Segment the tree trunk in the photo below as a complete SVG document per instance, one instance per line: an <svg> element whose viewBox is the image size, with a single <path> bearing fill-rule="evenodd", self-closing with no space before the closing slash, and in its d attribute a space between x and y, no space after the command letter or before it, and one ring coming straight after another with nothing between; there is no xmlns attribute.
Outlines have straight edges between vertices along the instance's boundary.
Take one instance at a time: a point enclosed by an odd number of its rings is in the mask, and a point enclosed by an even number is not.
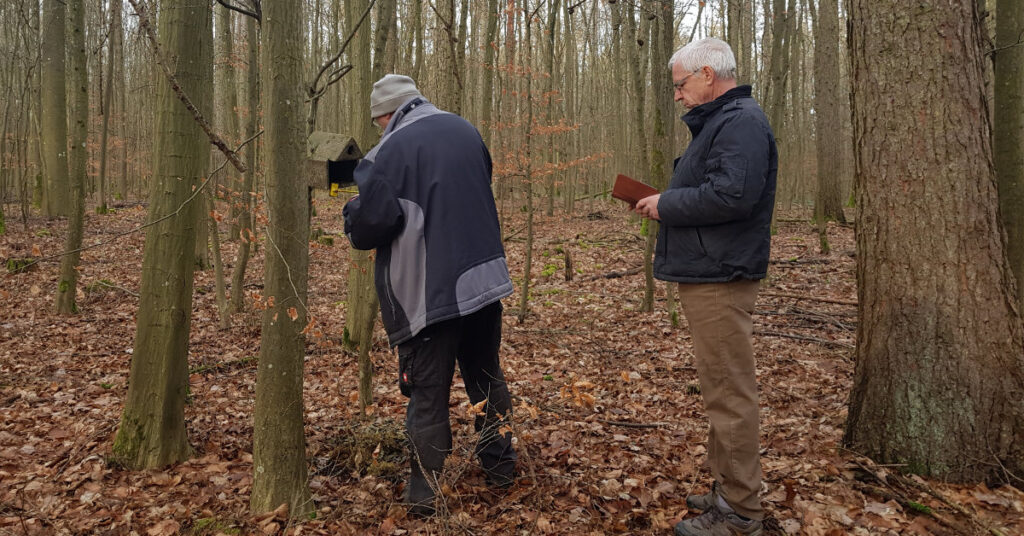
<svg viewBox="0 0 1024 536"><path fill-rule="evenodd" d="M1001 219L1007 234L1007 255L1016 279L1018 310L1024 311L1024 49L1019 42L1024 31L1024 3L1019 0L998 0L997 4L995 72L995 109L998 120L994 122L995 165L998 177Z"/></svg>
<svg viewBox="0 0 1024 536"><path fill-rule="evenodd" d="M534 100L532 92L532 76L526 74L525 103L527 115L524 128L524 152L523 161L525 165L523 172L525 187L525 199L527 216L524 271L519 305L518 322L523 323L529 311L529 295L531 279L534 236L533 220L535 211L533 202L532 173L532 137L530 133L530 127L533 123L534 111ZM525 37L523 49L523 64L526 68L527 74L532 63L532 47L531 34L532 22L528 19L523 22L525 26ZM529 13L529 0L523 0L523 13Z"/></svg>
<svg viewBox="0 0 1024 536"><path fill-rule="evenodd" d="M461 113L461 84L458 61L456 50L457 29L455 25L455 9L454 0L437 0L437 10L436 15L438 27L435 33L435 53L439 55L439 62L433 101L440 109L457 114Z"/></svg>
<svg viewBox="0 0 1024 536"><path fill-rule="evenodd" d="M350 251L350 261L355 269L350 269L348 284L349 301L346 317L346 345L351 349L362 347L362 334L373 331L367 329L366 324L372 325L376 319L378 307L374 287L374 273L371 252L352 249ZM377 140L377 135L369 119L368 110L371 90L374 82L370 65L370 34L368 25L363 25L351 44L354 69L350 86L355 104L350 125L355 133L358 145L368 151ZM353 13L362 13L366 8L366 0L358 0L354 2L350 1Z"/></svg>
<svg viewBox="0 0 1024 536"><path fill-rule="evenodd" d="M114 59L117 70L118 113L120 120L120 126L119 133L121 137L121 166L116 197L122 200L126 200L128 196L128 147L127 116L127 95L125 79L125 73L127 69L124 52L124 32L122 18L122 4L115 1L112 7L115 21L113 24L114 38Z"/></svg>
<svg viewBox="0 0 1024 536"><path fill-rule="evenodd" d="M673 7L670 0L651 0L648 8L657 15L652 22L651 39L651 85L654 89L649 121L644 122L653 128L651 144L649 177L652 185L659 190L664 190L668 186L673 158L672 148L673 130L673 98L671 90L671 72L667 64L672 53L673 39ZM653 311L655 283L653 277L652 255L658 230L658 221L649 220L644 262L646 284L642 311ZM673 284L668 284L670 304L674 309L674 296L671 291Z"/></svg>
<svg viewBox="0 0 1024 536"><path fill-rule="evenodd" d="M855 377L844 441L846 445L883 463L905 464L910 471L949 481L1007 481L1009 473L1024 474L1024 339L1024 328L1012 294L1012 277L1003 248L982 73L985 60L975 3L934 3L927 12L901 0L853 0L850 9L850 41L858 198L857 235L858 324Z"/></svg>
<svg viewBox="0 0 1024 536"><path fill-rule="evenodd" d="M234 40L232 25L232 11L219 5L214 7L217 45L215 68L215 114L218 119L215 123L221 135L233 150L238 144L238 105L235 61L233 49ZM229 221L229 239L233 241L238 239L242 223L240 218L241 204L238 200L242 188L240 174L231 166L225 166L218 181L223 187L219 192L211 192L211 197L215 199L220 195L224 196L228 203Z"/></svg>
<svg viewBox="0 0 1024 536"><path fill-rule="evenodd" d="M413 0L413 20L412 25L414 32L415 56L411 76L415 80L419 80L422 69L424 52L423 37L424 32L423 9L423 0Z"/></svg>
<svg viewBox="0 0 1024 536"><path fill-rule="evenodd" d="M115 89L114 78L115 53L120 37L119 27L121 23L120 9L121 5L117 2L111 2L111 14L110 33L107 58L108 59L106 88L103 94L103 103L101 107L101 112L103 116L101 131L99 186L99 198L96 210L99 214L107 213L106 195L107 173L109 150L108 146L109 126L109 120L112 111L111 107L112 97Z"/></svg>
<svg viewBox="0 0 1024 536"><path fill-rule="evenodd" d="M43 21L41 52L41 140L44 169L42 195L43 212L50 218L67 215L69 211L68 202L69 198L67 114L65 86L65 33L66 3L61 0L43 0Z"/></svg>
<svg viewBox="0 0 1024 536"><path fill-rule="evenodd" d="M139 469L160 467L186 459L190 454L184 422L184 406L188 385L188 341L191 318L196 235L195 224L204 211L201 199L195 194L208 170L209 152L207 139L191 114L175 95L166 78L156 77L153 165L153 184L150 195L148 221L152 222L178 211L176 216L156 223L147 229L144 251L136 334L127 396L113 451L114 458L126 467ZM212 14L209 6L185 0L163 0L159 20L159 33L166 61L182 88L205 116L212 109Z"/></svg>
<svg viewBox="0 0 1024 536"><path fill-rule="evenodd" d="M548 125L554 125L556 121L556 115L555 96L552 91L554 87L554 80L557 76L555 72L555 47L557 35L559 7L559 0L548 0L548 14L546 36L546 47L544 61L544 67L547 74L544 83L544 122ZM552 216L554 211L554 200L556 192L556 179L560 172L554 167L548 175L547 180L545 202L547 216ZM555 134L550 134L547 143L547 164L555 164Z"/></svg>
<svg viewBox="0 0 1024 536"><path fill-rule="evenodd" d="M222 262L222 256L216 212L215 196L207 196L208 201L207 212L209 220L212 251L215 274L214 273L215 289L215 301L218 313L218 327L223 330L229 329L231 324L230 310L226 294L224 268Z"/></svg>
<svg viewBox="0 0 1024 536"><path fill-rule="evenodd" d="M496 66L498 45L497 39L498 15L498 0L487 0L486 42L485 43L481 98L481 126L482 136L487 146L492 148L493 127L494 79L497 74Z"/></svg>
<svg viewBox="0 0 1024 536"><path fill-rule="evenodd" d="M819 234L822 238L823 250L827 248L827 238L824 232L826 220L833 220L845 223L842 192L841 167L836 164L842 160L842 119L840 113L839 26L837 0L820 0L820 9L816 14L813 1L808 3L811 14L815 21L814 34L814 75L816 151L817 157L817 193L815 203L815 219L820 227Z"/></svg>
<svg viewBox="0 0 1024 536"><path fill-rule="evenodd" d="M395 37L391 32L394 26L394 20L396 16L396 0L377 0L376 4L378 25L375 35L374 51L372 65L372 80L377 81L390 71L386 66L386 50L389 41L394 41Z"/></svg>
<svg viewBox="0 0 1024 536"><path fill-rule="evenodd" d="M303 30L301 13L288 0L264 0L263 5L261 75L264 94L263 115L266 127L265 171L269 217L267 229L265 280L264 289L268 307L264 310L254 410L253 455L254 477L250 501L250 509L257 513L272 511L282 504L287 504L291 518L300 519L314 511L308 488L303 421L303 373L307 296L309 216L307 188L294 186L303 182L301 173L305 150L303 67Z"/></svg>
<svg viewBox="0 0 1024 536"><path fill-rule="evenodd" d="M245 149L247 170L244 175L239 201L241 208L238 218L240 225L240 238L232 274L231 293L231 311L242 312L244 304L244 280L253 240L255 239L254 222L251 211L252 205L252 192L255 186L256 154L257 143L253 140ZM259 65L259 40L256 21L251 17L246 17L247 61L248 66L246 79L247 113L246 140L255 136L258 129L259 113L258 71Z"/></svg>
<svg viewBox="0 0 1024 536"><path fill-rule="evenodd" d="M88 119L88 82L85 43L85 15L84 0L70 0L66 3L68 11L68 28L70 35L69 52L71 75L68 87L72 104L72 124L70 146L70 207L67 236L64 246L66 253L62 257L55 302L55 308L58 314L71 314L78 311L75 302L80 254L78 250L82 244L84 220L84 187L86 178Z"/></svg>

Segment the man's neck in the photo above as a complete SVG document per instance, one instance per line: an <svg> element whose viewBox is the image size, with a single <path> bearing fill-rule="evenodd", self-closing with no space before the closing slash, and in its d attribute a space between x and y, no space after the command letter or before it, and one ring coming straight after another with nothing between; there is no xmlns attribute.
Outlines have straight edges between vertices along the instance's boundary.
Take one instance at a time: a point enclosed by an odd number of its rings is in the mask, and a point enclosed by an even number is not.
<svg viewBox="0 0 1024 536"><path fill-rule="evenodd" d="M735 79L724 80L716 79L712 87L712 101L720 97L728 91L738 86Z"/></svg>

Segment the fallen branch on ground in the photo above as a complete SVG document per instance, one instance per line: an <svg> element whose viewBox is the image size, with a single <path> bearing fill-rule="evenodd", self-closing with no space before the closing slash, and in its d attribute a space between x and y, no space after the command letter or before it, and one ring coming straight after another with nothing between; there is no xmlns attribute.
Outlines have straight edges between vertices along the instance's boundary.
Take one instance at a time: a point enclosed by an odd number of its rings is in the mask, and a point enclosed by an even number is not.
<svg viewBox="0 0 1024 536"><path fill-rule="evenodd" d="M857 301L837 299L790 293L767 291L758 293L760 296L786 298L802 300L816 301L826 303L855 306L859 305Z"/></svg>

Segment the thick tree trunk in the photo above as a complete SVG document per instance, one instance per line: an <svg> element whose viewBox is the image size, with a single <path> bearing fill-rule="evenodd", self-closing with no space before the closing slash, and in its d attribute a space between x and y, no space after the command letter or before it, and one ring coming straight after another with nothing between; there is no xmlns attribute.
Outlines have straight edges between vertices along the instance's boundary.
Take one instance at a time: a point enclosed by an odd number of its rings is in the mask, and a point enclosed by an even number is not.
<svg viewBox="0 0 1024 536"><path fill-rule="evenodd" d="M880 462L905 464L910 471L953 481L1006 481L1008 473L1024 474L1024 341L1024 331L1012 291L1012 277L1003 248L982 73L984 60L975 3L934 3L927 12L900 0L854 0L850 7L853 103L858 191L857 273L859 305L855 376L844 443Z"/></svg>
<svg viewBox="0 0 1024 536"><path fill-rule="evenodd" d="M309 206L306 187L295 187L304 182L300 174L305 151L302 15L288 0L264 0L263 5L262 62L263 115L266 127L265 175L267 180L267 198L270 215L267 230L265 281L264 290L268 305L263 318L254 412L253 453L254 478L249 507L255 512L269 512L286 503L292 518L304 518L314 510L308 489L303 420L303 370L305 338L308 264Z"/></svg>
<svg viewBox="0 0 1024 536"><path fill-rule="evenodd" d="M1024 3L1019 0L998 0L997 4L995 72L995 112L998 120L994 121L995 166L998 176L1001 218L1007 234L1007 253L1011 267L1016 276L1018 303L1018 311L1024 311L1024 49L1019 42L1024 31Z"/></svg>
<svg viewBox="0 0 1024 536"><path fill-rule="evenodd" d="M378 80L393 69L393 64L390 70L386 64L386 50L389 42L395 40L395 36L391 33L394 26L394 20L396 16L396 0L377 0L375 6L377 9L377 29L375 33L374 51L372 65L372 77L373 81Z"/></svg>
<svg viewBox="0 0 1024 536"><path fill-rule="evenodd" d="M50 218L67 215L69 211L68 203L69 199L67 113L65 87L65 35L66 3L61 0L43 0L43 21L41 52L41 147L44 165L42 195L43 212Z"/></svg>
<svg viewBox="0 0 1024 536"><path fill-rule="evenodd" d="M84 222L84 186L86 182L88 118L88 82L85 43L85 13L84 0L69 0L67 4L68 12L68 28L70 36L69 53L71 76L68 87L72 104L70 152L70 208L67 235L64 246L66 253L62 257L55 302L55 308L58 314L71 314L77 311L75 300L78 279L79 249L82 243Z"/></svg>
<svg viewBox="0 0 1024 536"><path fill-rule="evenodd" d="M161 76L156 78L153 166L153 184L150 195L148 221L153 222L177 211L177 215L147 228L144 252L137 326L128 391L119 429L113 448L114 458L129 468L157 468L186 459L190 453L184 422L184 406L188 385L188 341L191 318L196 235L195 224L203 210L202 200L194 194L208 170L209 152L208 140L190 113L173 92L168 81ZM208 115L212 107L212 30L210 6L185 0L163 0L159 20L159 33L166 61L183 89L203 114Z"/></svg>

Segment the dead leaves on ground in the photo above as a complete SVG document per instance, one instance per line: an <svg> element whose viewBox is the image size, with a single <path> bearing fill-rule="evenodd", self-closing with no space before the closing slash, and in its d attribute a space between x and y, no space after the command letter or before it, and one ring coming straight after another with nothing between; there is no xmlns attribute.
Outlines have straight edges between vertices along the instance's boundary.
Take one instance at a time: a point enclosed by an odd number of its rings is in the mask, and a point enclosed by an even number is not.
<svg viewBox="0 0 1024 536"><path fill-rule="evenodd" d="M686 512L685 495L705 490L710 478L701 468L705 455L706 428L686 326L673 327L662 286L656 295L656 313L640 313L644 276L637 271L644 240L637 222L613 205L594 204L604 217L538 218L530 315L525 325L506 315L502 348L503 367L514 399L514 417L500 432L513 431L521 462L519 483L506 493L489 491L472 456L474 419L484 412L485 403L471 404L458 377L453 388L452 417L456 449L443 489L449 516L425 522L406 519L400 500L401 487L384 478L315 471L317 459L328 456L332 442L357 415L355 357L339 349L344 324L348 249L341 241L311 249L308 326L305 390L306 427L316 519L294 523L281 512L259 517L250 515L252 407L261 315L275 300L261 295L263 249L252 260L246 290L248 311L234 316L232 330L218 330L211 271L196 273L190 357L190 401L185 411L195 458L161 471L124 471L106 463L127 385L138 298L124 292L86 293L78 317L59 317L50 313L57 272L56 262L5 277L0 292L0 518L0 533L38 535L95 533L158 536L174 534L412 534L416 533L663 534ZM858 484L846 453L838 452L850 384L855 323L852 230L830 226L834 254L815 255L816 233L809 224L783 222L773 240L773 263L757 306L755 347L762 403L763 497L776 532L815 535L952 533L938 518L978 531L984 526L1024 535L1024 494L1011 487L928 485L976 519L977 524L938 499L919 492L885 498ZM143 234L133 234L82 254L81 285L103 280L128 291L138 291ZM406 401L398 392L396 361L379 326L372 353L375 369L373 418L402 420ZM65 223L32 219L30 232L13 225L0 240L0 258L39 256L61 249ZM116 233L139 225L146 216L143 209L127 209L112 215L87 215L87 236ZM319 202L316 227L340 229L340 205ZM525 256L521 235L506 242L513 279L520 278ZM522 214L509 210L506 229L522 228ZM236 244L224 241L223 258L233 260ZM566 251L572 256L573 279L564 277ZM932 509L939 517L924 514L911 503ZM285 311L296 322L297 308Z"/></svg>

